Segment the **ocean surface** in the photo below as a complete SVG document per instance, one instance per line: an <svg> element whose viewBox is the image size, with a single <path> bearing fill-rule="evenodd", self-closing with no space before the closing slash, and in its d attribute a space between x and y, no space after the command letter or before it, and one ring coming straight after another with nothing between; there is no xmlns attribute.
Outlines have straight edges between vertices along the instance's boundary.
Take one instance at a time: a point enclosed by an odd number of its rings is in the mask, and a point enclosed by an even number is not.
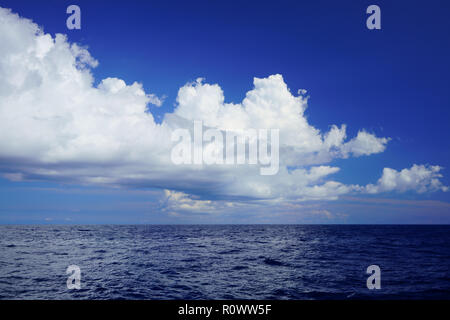
<svg viewBox="0 0 450 320"><path fill-rule="evenodd" d="M122 226L113 225L97 226L0 226L0 299L450 299L450 226L427 226L267 225L180 225ZM366 285L368 265L378 265L381 270L381 290L369 290ZM81 268L81 289L68 290L66 269L71 264Z"/></svg>

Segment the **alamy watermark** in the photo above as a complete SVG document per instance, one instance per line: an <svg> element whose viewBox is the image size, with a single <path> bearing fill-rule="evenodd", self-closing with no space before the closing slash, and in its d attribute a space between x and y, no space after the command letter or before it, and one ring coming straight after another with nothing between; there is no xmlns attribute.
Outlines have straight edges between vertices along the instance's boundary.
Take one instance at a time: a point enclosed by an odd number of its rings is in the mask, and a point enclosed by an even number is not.
<svg viewBox="0 0 450 320"><path fill-rule="evenodd" d="M366 10L366 14L370 14L366 21L366 27L370 30L381 30L381 8L377 5L369 5ZM81 8L77 5L71 5L66 8L66 13L71 15L66 19L66 25L69 30L75 30L73 29L80 30L81 28Z"/></svg>
<svg viewBox="0 0 450 320"><path fill-rule="evenodd" d="M371 266L367 267L366 274L371 274L368 278L366 282L367 288L370 290L377 289L381 289L381 270L379 266L377 265L369 265Z"/></svg>
<svg viewBox="0 0 450 320"><path fill-rule="evenodd" d="M191 135L191 130L179 128L173 131L171 140L178 143L172 148L171 157L172 162L177 165L246 165L260 165L260 175L274 175L278 173L279 167L279 129L248 129L237 131L220 130L209 128L206 131L202 121L193 121L193 135Z"/></svg>
<svg viewBox="0 0 450 320"><path fill-rule="evenodd" d="M69 290L73 289L77 289L77 290L81 289L81 270L79 266L75 265L70 265L66 270L66 274L70 275L69 276L66 283Z"/></svg>
<svg viewBox="0 0 450 320"><path fill-rule="evenodd" d="M77 30L81 29L81 10L79 6L77 5L71 5L67 7L66 12L66 13L71 15L66 19L66 25L69 30L77 29Z"/></svg>
<svg viewBox="0 0 450 320"><path fill-rule="evenodd" d="M367 7L366 12L366 13L371 15L366 19L366 25L369 30L380 30L381 28L381 10L379 6L377 5L371 5Z"/></svg>

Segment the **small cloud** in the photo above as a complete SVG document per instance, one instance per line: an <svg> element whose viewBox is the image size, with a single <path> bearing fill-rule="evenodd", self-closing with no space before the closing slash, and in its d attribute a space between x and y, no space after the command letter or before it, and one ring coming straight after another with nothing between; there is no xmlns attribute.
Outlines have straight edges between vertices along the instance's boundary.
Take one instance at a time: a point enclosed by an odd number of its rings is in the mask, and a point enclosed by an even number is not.
<svg viewBox="0 0 450 320"><path fill-rule="evenodd" d="M24 177L22 173L4 173L2 176L7 179L11 181L23 181L24 179Z"/></svg>

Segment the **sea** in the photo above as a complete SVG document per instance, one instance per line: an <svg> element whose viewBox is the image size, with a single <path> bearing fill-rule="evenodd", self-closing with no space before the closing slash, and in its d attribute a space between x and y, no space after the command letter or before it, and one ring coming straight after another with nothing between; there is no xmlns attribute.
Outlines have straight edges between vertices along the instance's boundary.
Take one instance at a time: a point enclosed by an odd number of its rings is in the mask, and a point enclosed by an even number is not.
<svg viewBox="0 0 450 320"><path fill-rule="evenodd" d="M2 225L0 229L0 299L209 299L305 299L309 300L386 299L450 299L450 225L60 225ZM369 289L366 281L372 274L366 271L372 264L379 267L379 288ZM69 285L74 283L71 272L67 273L69 265L79 268L79 290Z"/></svg>

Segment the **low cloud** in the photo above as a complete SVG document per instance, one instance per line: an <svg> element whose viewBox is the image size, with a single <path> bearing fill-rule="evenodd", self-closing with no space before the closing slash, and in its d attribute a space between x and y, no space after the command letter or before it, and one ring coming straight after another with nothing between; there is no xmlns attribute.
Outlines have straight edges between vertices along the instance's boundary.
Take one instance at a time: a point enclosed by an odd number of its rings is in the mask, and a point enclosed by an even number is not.
<svg viewBox="0 0 450 320"><path fill-rule="evenodd" d="M367 193L375 194L377 193L395 191L401 192L414 191L421 193L433 191L448 191L448 187L443 185L439 179L443 177L441 173L442 167L438 166L432 166L418 165L414 164L410 169L404 169L399 171L389 168L384 168L382 176L376 184L369 184L364 188Z"/></svg>
<svg viewBox="0 0 450 320"><path fill-rule="evenodd" d="M86 48L70 43L64 35L51 36L31 21L20 17L9 10L0 8L0 153L0 171L5 178L15 181L22 180L58 181L78 184L165 189L166 207L175 211L212 211L216 209L226 210L242 204L253 205L259 200L262 205L299 202L307 200L332 200L346 194L359 193L448 191L439 180L441 167L418 165L399 171L385 167L379 182L365 186L343 184L329 178L340 169L329 165L333 159L367 156L384 151L389 141L388 137L380 137L361 129L355 138L347 139L345 124L331 126L329 132L322 132L310 124L305 116L308 100L301 89L298 95L292 94L281 75L272 75L266 78L254 78L254 86L240 103L226 103L224 94L219 84L207 84L202 78L179 89L174 112L166 115L161 123L156 123L149 109L163 104L163 98L144 91L142 84L136 82L131 84L115 77L104 78L96 87L92 71L98 64ZM257 167L250 165L212 165L199 167L173 164L169 156L172 148L171 134L174 130L191 126L193 120L201 120L207 127L238 132L247 129L280 129L280 169L276 176L261 176Z"/></svg>

